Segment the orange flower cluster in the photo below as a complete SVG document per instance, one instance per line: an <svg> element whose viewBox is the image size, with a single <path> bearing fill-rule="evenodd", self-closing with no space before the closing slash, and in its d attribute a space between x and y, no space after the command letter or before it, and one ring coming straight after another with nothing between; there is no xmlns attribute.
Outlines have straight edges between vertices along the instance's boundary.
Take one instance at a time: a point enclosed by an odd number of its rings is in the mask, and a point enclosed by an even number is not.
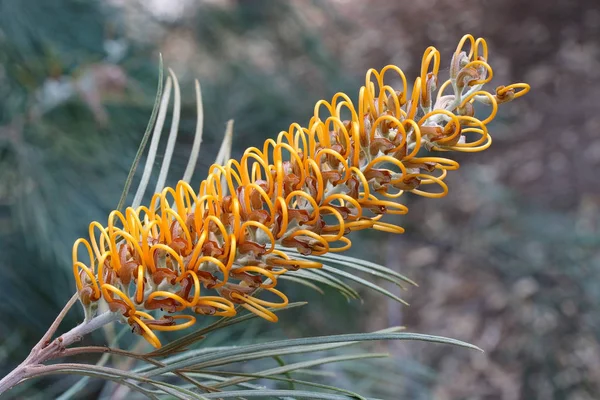
<svg viewBox="0 0 600 400"><path fill-rule="evenodd" d="M402 234L402 227L381 221L384 214L404 214L408 209L395 200L406 191L428 197L443 197L448 190L444 180L449 170L457 169L459 164L451 159L426 155L429 150L474 152L486 149L492 142L486 125L496 116L497 105L521 96L529 90L529 86L521 83L497 88L494 95L481 89L493 76L488 62L486 41L466 35L460 42L452 59L449 78L436 93L440 54L433 46L424 53L420 74L409 93L405 76L398 67L389 65L378 72L369 69L356 106L346 94L337 93L330 102L319 100L307 128L294 123L274 140L268 139L261 148L248 148L240 161L230 160L224 166L213 165L197 192L184 181L153 196L150 206L110 213L106 227L95 221L89 227L89 238L76 240L73 250L73 269L82 303L88 305L103 298L113 311L121 312L136 332L142 335L156 348L161 345L154 331L185 329L195 323L195 317L181 311L204 315L234 316L237 304L270 321L278 319L269 309L287 306L288 298L276 288L279 275L300 268L320 268L320 263L294 258L280 249L284 247L294 248L303 254L319 255L347 250L351 245L349 232L368 228ZM491 106L491 112L483 118L475 117L475 101ZM395 74L402 86L394 88L384 82L387 74ZM87 264L79 260L79 249L82 244L87 251ZM278 301L268 301L258 297L258 292L271 294ZM159 309L163 312L159 319L149 313ZM454 93L443 95L450 87ZM468 43L469 53L462 50Z"/></svg>

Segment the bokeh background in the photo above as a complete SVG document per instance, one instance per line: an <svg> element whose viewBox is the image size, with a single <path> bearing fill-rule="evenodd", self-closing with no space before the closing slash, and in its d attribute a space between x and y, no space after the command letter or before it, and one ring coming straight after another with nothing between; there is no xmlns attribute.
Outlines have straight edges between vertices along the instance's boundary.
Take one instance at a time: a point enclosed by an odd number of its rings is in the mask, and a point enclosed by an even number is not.
<svg viewBox="0 0 600 400"><path fill-rule="evenodd" d="M297 287L293 300L309 299L313 304L275 327L265 323L236 337L251 340L251 333L265 332L274 337L369 331L402 324L411 331L450 336L485 348L485 354L426 343L379 344L394 355L396 380L379 382L377 372L349 368L335 378L338 385L355 385L370 380L372 393L386 399L528 399L589 400L600 397L600 114L600 4L595 0L505 0L333 1L137 0L86 1L74 0L0 0L0 376L24 358L74 291L69 259L71 243L86 232L89 220L102 220L117 203L130 164L150 116L156 88L159 52L182 83L183 117L170 183L175 183L185 167L195 124L193 78L202 80L205 116L205 135L196 177L198 182L214 158L228 119L235 119L233 156L275 134L293 122L307 123L315 101L345 90L354 99L367 69L393 63L402 67L410 78L416 76L423 50L432 44L442 52L442 68L446 68L457 41L465 32L487 38L495 76L491 86L520 81L531 83L532 93L503 107L491 129L495 144L485 153L459 155L461 169L449 177L450 194L440 201L406 195L410 213L398 220L407 230L402 236L365 232L350 253L387 265L416 280L421 285L402 294L412 305L404 308L360 289L365 302L348 304L337 293L315 294ZM52 398L72 381L50 379L32 383L19 394L24 398ZM102 383L93 381L81 397L100 395ZM74 312L67 323L74 325L82 316Z"/></svg>

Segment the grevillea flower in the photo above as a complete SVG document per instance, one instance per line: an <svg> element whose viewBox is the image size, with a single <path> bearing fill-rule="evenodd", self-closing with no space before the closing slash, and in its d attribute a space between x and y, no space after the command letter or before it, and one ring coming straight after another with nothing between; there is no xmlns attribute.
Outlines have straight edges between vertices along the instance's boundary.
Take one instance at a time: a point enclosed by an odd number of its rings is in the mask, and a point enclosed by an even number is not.
<svg viewBox="0 0 600 400"><path fill-rule="evenodd" d="M356 104L345 94L337 93L330 102L320 100L307 127L294 124L259 148L248 148L240 160L230 160L224 165L213 165L197 192L185 181L154 195L149 205L110 214L106 226L94 221L89 228L89 238L76 240L73 250L73 269L81 302L89 305L103 298L112 310L121 312L133 329L156 347L161 347L155 331L179 330L193 325L197 319L191 314L233 316L238 305L274 323L278 319L269 308L285 307L289 300L277 287L279 275L302 268L320 268L321 263L295 258L281 249L292 248L305 255L319 255L347 250L351 245L350 232L367 228L402 234L402 227L382 221L386 214L404 214L409 210L397 200L405 191L432 198L444 197L449 192L444 179L449 171L459 168L458 162L445 157L431 156L428 152L478 152L490 147L491 141L487 126L495 117L498 105L524 95L530 87L522 83L498 87L494 94L481 89L492 77L486 41L465 35L458 44L450 65L450 78L442 84L436 94L440 54L434 47L428 47L423 56L420 76L416 78L410 92L405 75L397 66L389 65L379 71L369 70ZM491 111L483 117L475 115L475 102L491 106ZM402 86L394 88L385 83L389 75L395 75ZM79 250L82 245L87 251L86 263L79 260ZM156 317L150 314L154 310L162 310L162 316ZM264 300L265 293L277 300ZM443 93L452 88L452 95Z"/></svg>

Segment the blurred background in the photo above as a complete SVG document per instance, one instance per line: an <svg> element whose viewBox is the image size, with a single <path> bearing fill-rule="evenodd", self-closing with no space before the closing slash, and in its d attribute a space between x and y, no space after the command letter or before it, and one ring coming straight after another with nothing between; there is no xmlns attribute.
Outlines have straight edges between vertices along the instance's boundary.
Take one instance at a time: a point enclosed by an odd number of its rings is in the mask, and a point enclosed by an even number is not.
<svg viewBox="0 0 600 400"><path fill-rule="evenodd" d="M377 345L393 354L394 381L379 382L376 374L352 365L336 376L336 384L357 387L363 382L366 393L386 399L537 399L578 400L597 399L600 392L600 183L600 4L595 0L505 0L333 1L137 0L85 1L77 0L0 0L0 376L21 362L74 291L70 260L71 244L86 233L90 220L105 221L109 211L116 207L126 175L151 113L157 84L159 52L180 79L184 99L181 129L169 183L175 183L185 167L195 128L194 77L202 82L205 114L205 134L195 180L199 182L214 158L228 119L235 119L233 156L288 127L291 122L307 123L315 102L343 90L355 100L367 69L396 63L411 79L417 75L422 53L429 44L439 48L445 70L458 40L465 32L487 39L495 77L488 91L498 85L523 81L531 84L531 94L503 106L491 129L495 144L485 153L457 155L462 168L449 176L450 195L438 200L405 195L410 214L397 219L407 230L401 237L366 231L350 254L390 266L420 283L402 295L412 306L402 307L360 289L365 303L348 303L339 294L326 292L324 296L296 287L291 298L312 301L306 310L290 311L277 326L261 323L231 337L250 341L258 331L276 338L367 331L403 324L410 331L453 337L485 348L485 354L437 345L409 342ZM67 379L35 381L19 393L24 398L51 398L74 381ZM82 398L100 393L102 383L93 381ZM73 325L82 318L79 309L66 322Z"/></svg>

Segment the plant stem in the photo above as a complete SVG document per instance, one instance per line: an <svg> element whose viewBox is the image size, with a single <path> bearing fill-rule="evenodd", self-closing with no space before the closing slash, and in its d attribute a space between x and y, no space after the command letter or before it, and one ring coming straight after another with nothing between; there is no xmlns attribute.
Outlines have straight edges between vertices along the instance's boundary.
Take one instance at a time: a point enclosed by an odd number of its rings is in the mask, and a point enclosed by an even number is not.
<svg viewBox="0 0 600 400"><path fill-rule="evenodd" d="M50 327L40 340L35 347L38 348L44 348L45 344L49 343L53 335L68 312L77 301L78 299L78 295L76 292L69 300Z"/></svg>
<svg viewBox="0 0 600 400"><path fill-rule="evenodd" d="M17 385L23 379L33 377L30 367L39 365L52 358L59 357L61 353L70 345L81 340L86 335L94 331L111 322L118 320L122 315L118 313L108 312L99 315L75 327L66 333L49 342L49 340L73 302L69 301L50 328L35 347L31 351L28 357L11 372L0 380L0 395Z"/></svg>

